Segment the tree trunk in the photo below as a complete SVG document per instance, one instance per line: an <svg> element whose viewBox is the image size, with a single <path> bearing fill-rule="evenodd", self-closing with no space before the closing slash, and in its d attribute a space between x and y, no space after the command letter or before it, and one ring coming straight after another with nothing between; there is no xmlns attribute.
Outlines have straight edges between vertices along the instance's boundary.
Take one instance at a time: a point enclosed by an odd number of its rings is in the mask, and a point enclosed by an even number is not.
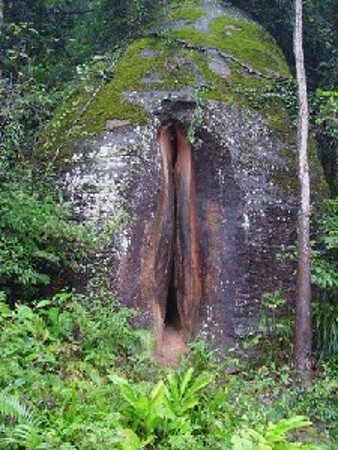
<svg viewBox="0 0 338 450"><path fill-rule="evenodd" d="M301 196L301 201L299 214L298 233L298 261L297 284L296 315L296 321L294 355L294 360L295 368L306 378L310 378L311 374L312 327L311 322L311 280L310 259L311 255L310 242L310 187L309 166L307 150L308 136L308 108L306 74L304 66L302 0L295 0L295 13L294 50L296 63L296 67L298 90L298 104L299 108L298 117L298 144L299 166L299 177Z"/></svg>
<svg viewBox="0 0 338 450"><path fill-rule="evenodd" d="M2 25L4 20L4 1L2 0L0 0L0 29Z"/></svg>

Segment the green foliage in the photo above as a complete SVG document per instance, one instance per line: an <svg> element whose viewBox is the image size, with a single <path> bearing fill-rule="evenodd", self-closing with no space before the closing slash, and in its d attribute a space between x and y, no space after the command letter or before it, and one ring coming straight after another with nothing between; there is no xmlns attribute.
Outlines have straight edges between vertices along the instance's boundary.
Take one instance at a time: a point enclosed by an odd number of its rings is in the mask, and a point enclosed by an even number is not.
<svg viewBox="0 0 338 450"><path fill-rule="evenodd" d="M299 416L294 416L287 419L283 419L276 423L269 423L264 432L258 432L252 429L248 428L241 429L232 437L231 441L233 445L233 450L255 450L253 449L262 450L290 450L299 448L308 449L320 448L309 445L299 443L293 443L288 441L286 434L287 433L296 429L306 427L312 424L305 417Z"/></svg>
<svg viewBox="0 0 338 450"><path fill-rule="evenodd" d="M29 79L13 84L5 79L0 79L0 107L1 145L6 152L1 154L2 162L6 160L22 161L23 158L32 155L37 132L40 128L50 116L54 106L55 97L48 93L45 86L36 83L33 79Z"/></svg>
<svg viewBox="0 0 338 450"><path fill-rule="evenodd" d="M60 84L60 81L70 77L73 58L67 60L65 53L67 47L68 35L67 28L74 24L75 16L60 14L59 10L51 7L50 2L42 2L38 0L34 0L28 5L24 0L16 0L12 2L5 2L4 16L5 21L0 31L1 48L0 53L0 67L5 76L17 80L33 78L40 83L46 83L50 86L55 83ZM60 1L59 6L64 2Z"/></svg>
<svg viewBox="0 0 338 450"><path fill-rule="evenodd" d="M264 333L275 335L277 332L278 325L280 325L277 320L277 313L279 309L285 305L287 301L280 291L275 291L273 292L268 292L263 294L262 299L261 306L262 312L260 326L263 327Z"/></svg>
<svg viewBox="0 0 338 450"><path fill-rule="evenodd" d="M41 443L40 426L39 422L34 417L32 410L26 407L17 396L9 396L5 391L0 393L0 436L5 434L4 443L7 444L18 445L28 450L34 450L38 449Z"/></svg>
<svg viewBox="0 0 338 450"><path fill-rule="evenodd" d="M0 345L2 349L0 372L0 448L6 450L17 449L81 449L86 450L107 449L171 449L184 450L188 446L197 450L238 448L238 440L244 437L244 430L250 430L247 434L254 449L256 439L265 440L273 449L282 444L293 448L284 433L301 425L296 416L307 415L315 423L324 423L334 436L334 423L337 418L333 405L336 386L335 373L328 373L316 382L311 392L302 391L296 386L291 386L291 370L284 366L277 372L273 367L249 368L243 365L239 376L227 375L226 364L211 357L202 343L195 344L191 359L194 366L189 368L185 360L175 373L158 367L150 360L148 345L145 346L144 333L133 329L130 324L133 313L125 309L117 309L113 300L105 290L97 288L84 298L70 293L62 293L50 299L37 302L34 307L20 305L13 312L4 302L0 302ZM308 426L308 431L303 431L310 442L327 442L328 436ZM293 443L298 437L293 434Z"/></svg>
<svg viewBox="0 0 338 450"><path fill-rule="evenodd" d="M318 141L320 145L321 155L321 159L323 166L330 188L332 197L337 196L338 192L337 159L338 131L338 91L325 91L318 88L314 96L314 104L315 116L314 120L316 127Z"/></svg>
<svg viewBox="0 0 338 450"><path fill-rule="evenodd" d="M244 349L257 353L259 364L268 364L273 363L277 365L288 364L292 365L292 345L294 325L294 317L287 299L280 290L267 292L262 295L258 329L250 332L243 337L242 344Z"/></svg>
<svg viewBox="0 0 338 450"><path fill-rule="evenodd" d="M203 120L204 104L205 104L203 96L208 92L209 88L208 86L200 86L196 91L196 104L194 113L194 117L190 127L189 128L187 134L188 141L193 145L195 144L196 140L196 131L201 125Z"/></svg>
<svg viewBox="0 0 338 450"><path fill-rule="evenodd" d="M324 205L325 209L324 214L320 219L318 225L320 232L319 236L313 246L312 275L314 284L321 289L316 293L314 307L313 322L315 341L315 350L318 358L337 362L338 340L338 261L338 198L327 200Z"/></svg>
<svg viewBox="0 0 338 450"><path fill-rule="evenodd" d="M66 205L58 202L48 194L40 195L36 192L29 192L30 185L14 181L10 181L2 184L0 195L0 277L2 288L10 294L15 293L18 298L28 298L39 286L49 284L57 272L66 273L68 269L75 270L92 246L92 236L85 227L74 224L70 221L70 212Z"/></svg>
<svg viewBox="0 0 338 450"><path fill-rule="evenodd" d="M313 253L313 262L312 266L313 278L313 282L322 289L333 288L337 289L338 285L338 203L338 198L335 199L327 200L324 205L325 209L324 215L318 223L319 230L321 230L319 238L314 246Z"/></svg>
<svg viewBox="0 0 338 450"><path fill-rule="evenodd" d="M110 376L110 379L119 386L122 395L128 406L124 411L124 420L129 427L127 437L129 439L130 433L136 433L140 441L157 445L170 439L177 438L180 434L189 433L191 426L191 416L190 411L197 407L201 400L201 391L212 382L213 375L209 374L200 374L197 378L193 380L194 369L190 369L176 373L170 373L167 377L167 383L161 380L148 392L143 384L135 385L122 378L115 375Z"/></svg>
<svg viewBox="0 0 338 450"><path fill-rule="evenodd" d="M109 50L115 46L119 45L129 37L138 32L157 15L161 13L161 2L153 2L149 0L126 0L122 2L115 0L99 0L90 13L83 18L71 31L70 36L69 51L74 55L78 55L81 60L84 61L93 55Z"/></svg>
<svg viewBox="0 0 338 450"><path fill-rule="evenodd" d="M193 368L189 368L186 372L168 374L168 382L169 388L167 396L167 400L170 408L176 415L183 416L191 409L195 408L199 402L199 398L197 393L210 384L214 375L205 373L200 375L194 379L194 372Z"/></svg>
<svg viewBox="0 0 338 450"><path fill-rule="evenodd" d="M313 290L313 317L314 355L316 360L336 364L337 360L338 314L338 304L337 300L338 290L338 198L324 201L319 212L313 219L314 238L312 242L311 263ZM275 329L274 335L279 341L277 348L284 360L286 356L291 354L293 322L293 312L284 309L284 314L278 315L278 310L273 308L267 315L266 306L266 299L273 304L275 300L279 303L280 291L263 295L260 329L263 335L255 334L251 342L255 345L267 342L269 348L274 339L264 340L268 335L267 330ZM286 257L296 260L296 254L294 247ZM270 327L275 323L276 327Z"/></svg>
<svg viewBox="0 0 338 450"><path fill-rule="evenodd" d="M38 448L33 442L39 438L39 448L56 448L63 445L78 445L82 448L109 448L115 437L115 433L118 421L114 414L113 400L117 394L113 385L108 383L107 375L111 372L113 367L121 367L121 362L134 353L142 354L141 333L133 330L129 324L131 312L125 309L118 311L114 305L114 300L103 290L99 292L93 292L86 299L66 293L60 294L49 300L37 302L34 309L25 305L19 306L12 312L5 303L0 303L0 344L2 349L0 373L0 391L5 388L0 403L4 421L0 421L0 449L16 448L14 442L28 449ZM26 405L28 397L34 405L34 415ZM29 444L23 439L29 435L31 440ZM84 437L78 434L81 429Z"/></svg>
<svg viewBox="0 0 338 450"><path fill-rule="evenodd" d="M56 97L47 93L46 87L37 83L34 79L22 77L15 84L3 77L0 82L0 119L1 137L0 174L0 287L6 291L11 302L26 298L36 294L41 286L45 286L70 270L74 270L85 255L91 241L88 230L71 222L69 209L58 197L56 190L47 187L45 176L33 170L34 150L36 133L52 112ZM22 25L15 31L22 46L21 32L27 28ZM19 64L13 53L11 53L15 63ZM54 183L51 178L47 181Z"/></svg>
<svg viewBox="0 0 338 450"><path fill-rule="evenodd" d="M322 126L323 132L325 135L333 139L337 142L338 138L338 119L337 115L338 109L338 91L324 91L321 89L316 90L316 100L317 104L318 112L316 119L316 124Z"/></svg>
<svg viewBox="0 0 338 450"><path fill-rule="evenodd" d="M166 389L163 381L159 381L148 393L144 387L131 384L126 380L114 374L109 377L119 388L122 396L128 405L123 411L125 418L126 425L130 426L130 431L141 437L144 442L149 443L154 442L157 430L165 428L166 421L172 416L165 402Z"/></svg>
<svg viewBox="0 0 338 450"><path fill-rule="evenodd" d="M99 0L95 2L88 0L78 0L70 2L66 0L34 0L28 4L23 0L16 0L5 5L4 15L5 21L4 25L0 31L0 66L5 76L33 78L51 87L60 86L66 81L72 78L75 66L85 62L89 58L113 47L128 36L136 32L139 28L152 19L159 6L148 0L127 0L123 2L112 0Z"/></svg>
<svg viewBox="0 0 338 450"><path fill-rule="evenodd" d="M332 296L324 294L317 298L313 306L313 328L315 340L315 348L317 359L322 360L331 361L332 363L337 362L338 348L338 311L337 296Z"/></svg>

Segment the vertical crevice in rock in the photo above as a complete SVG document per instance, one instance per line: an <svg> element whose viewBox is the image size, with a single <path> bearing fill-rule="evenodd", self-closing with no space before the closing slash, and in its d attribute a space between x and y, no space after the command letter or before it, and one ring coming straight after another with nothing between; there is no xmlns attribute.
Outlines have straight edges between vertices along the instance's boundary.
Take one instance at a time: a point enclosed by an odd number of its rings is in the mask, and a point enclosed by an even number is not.
<svg viewBox="0 0 338 450"><path fill-rule="evenodd" d="M168 328L180 333L181 338L187 341L195 331L201 298L201 276L195 192L195 181L192 158L192 150L182 127L178 125L170 125L162 128L159 136L163 176L160 199L152 233L151 245L148 256L145 261L146 267L144 273L145 292L152 304L155 315L155 333L159 346Z"/></svg>
<svg viewBox="0 0 338 450"><path fill-rule="evenodd" d="M166 310L164 323L164 327L172 327L179 332L181 329L181 320L178 308L177 299L177 287L175 283L175 270L174 261L173 261L170 277L168 293L166 304Z"/></svg>
<svg viewBox="0 0 338 450"><path fill-rule="evenodd" d="M196 327L201 297L201 281L200 250L197 226L196 197L195 190L195 180L192 156L192 149L185 135L184 130L180 127L176 127L177 139L177 156L174 168L176 210L175 225L176 234L174 255L175 263L175 275L177 303L182 328L183 336L187 339L192 335Z"/></svg>

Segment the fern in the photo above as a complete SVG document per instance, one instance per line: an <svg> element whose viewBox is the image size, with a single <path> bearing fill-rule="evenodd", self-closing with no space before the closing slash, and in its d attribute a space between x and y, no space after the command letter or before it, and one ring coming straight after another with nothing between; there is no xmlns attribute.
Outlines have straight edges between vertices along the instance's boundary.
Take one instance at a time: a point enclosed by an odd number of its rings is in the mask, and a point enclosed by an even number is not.
<svg viewBox="0 0 338 450"><path fill-rule="evenodd" d="M0 394L0 426L5 435L4 442L8 444L13 444L23 446L28 450L36 450L42 441L39 424L39 420L35 419L33 410L21 403L19 397L7 394L5 391Z"/></svg>
<svg viewBox="0 0 338 450"><path fill-rule="evenodd" d="M12 396L5 393L0 393L0 415L4 417L9 417L13 421L17 422L21 424L31 425L33 426L35 422L33 413L31 409L22 404L17 396Z"/></svg>

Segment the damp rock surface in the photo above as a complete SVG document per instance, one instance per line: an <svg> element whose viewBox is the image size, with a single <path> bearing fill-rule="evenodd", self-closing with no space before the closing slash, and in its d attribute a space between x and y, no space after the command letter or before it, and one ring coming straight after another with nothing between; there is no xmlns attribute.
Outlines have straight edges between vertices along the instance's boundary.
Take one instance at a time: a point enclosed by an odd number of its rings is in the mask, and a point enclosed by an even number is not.
<svg viewBox="0 0 338 450"><path fill-rule="evenodd" d="M258 326L262 293L281 289L292 303L294 292L294 263L288 258L281 258L295 241L298 194L296 151L296 134L285 105L270 94L281 77L291 77L284 57L269 34L237 9L213 0L180 4L174 1L171 11L165 14L157 26L145 32L145 36L132 42L115 59L112 80L99 84L95 80L91 90L79 88L60 110L45 132L53 146L41 148L41 158L58 160L60 168L60 181L72 204L76 219L90 224L99 230L112 222L118 222L122 212L128 216L127 223L112 239L106 250L90 258L80 283L83 287L91 277L103 271L120 304L134 307L139 311L135 325L153 330L158 343L163 341L166 325L164 286L168 281L164 259L149 257L156 244L165 253L170 248L163 233L161 241L158 234L159 210L166 195L164 179L167 175L162 155L160 134L163 127L180 127L191 146L191 165L194 176L194 199L200 263L198 274L201 291L196 321L189 333L180 333L180 340L187 341L195 336L203 336L216 348L223 350L232 347L239 338ZM312 158L312 179L314 198L326 188L314 151ZM193 233L188 219L185 238L189 241Z"/></svg>

